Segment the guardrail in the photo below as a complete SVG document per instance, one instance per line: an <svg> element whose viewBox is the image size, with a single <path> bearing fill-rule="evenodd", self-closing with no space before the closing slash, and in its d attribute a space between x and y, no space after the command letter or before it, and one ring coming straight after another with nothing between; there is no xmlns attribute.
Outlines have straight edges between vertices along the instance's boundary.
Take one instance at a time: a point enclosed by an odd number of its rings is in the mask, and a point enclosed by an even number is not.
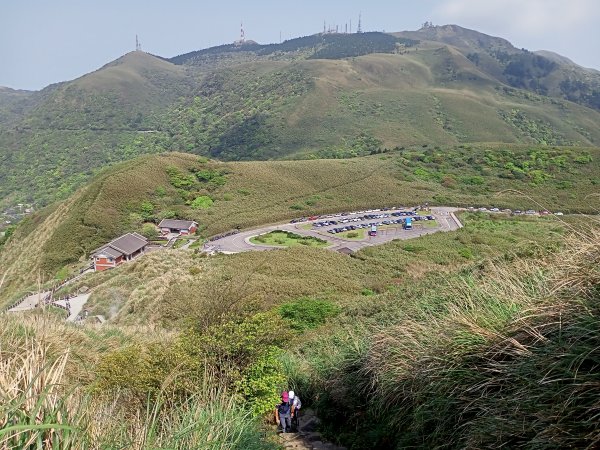
<svg viewBox="0 0 600 450"><path fill-rule="evenodd" d="M18 306L22 303L29 297L36 294L32 292L29 292L25 294L12 304L2 309L2 312L6 312L13 308L17 307Z"/></svg>
<svg viewBox="0 0 600 450"><path fill-rule="evenodd" d="M79 273L70 276L64 279L50 287L48 293L40 300L44 304L48 304L56 300L54 298L54 293L69 283L80 277L84 275L84 272L94 267L91 265L84 268L80 269ZM46 290L39 292L28 292L22 296L17 300L8 306L3 308L0 312L3 313L17 307L22 303L29 297L33 295L40 294ZM76 294L70 294L65 297L60 298L57 300L67 300L76 296Z"/></svg>
<svg viewBox="0 0 600 450"><path fill-rule="evenodd" d="M208 238L208 241L212 241L211 242L219 239L237 234L241 231L237 229L235 229L230 231L213 236Z"/></svg>

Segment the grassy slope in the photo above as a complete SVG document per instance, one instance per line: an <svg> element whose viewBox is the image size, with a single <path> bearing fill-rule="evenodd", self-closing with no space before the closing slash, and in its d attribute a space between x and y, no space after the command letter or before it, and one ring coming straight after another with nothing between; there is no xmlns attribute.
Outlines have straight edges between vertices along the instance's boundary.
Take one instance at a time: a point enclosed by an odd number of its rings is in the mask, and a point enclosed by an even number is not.
<svg viewBox="0 0 600 450"><path fill-rule="evenodd" d="M91 250L127 231L140 230L143 220L158 220L169 215L198 220L204 235L211 235L237 227L245 228L305 215L399 204L409 205L427 202L444 205L493 205L517 209L542 208L569 211L594 212L599 157L596 149L543 149L498 147L433 149L420 147L403 151L346 160L323 160L231 163L204 162L195 156L177 153L144 157L105 171L61 207L35 216L24 224L2 251L3 259L2 273L8 273L5 283L5 296L49 278L65 265L84 261ZM168 167L177 167L180 174L196 181L187 189L176 189L167 171ZM199 182L193 173L198 170L221 173L222 183ZM190 203L200 195L213 198L213 206L205 209L192 209ZM519 190L531 198L525 197L508 189ZM144 211L144 202L150 205L151 211Z"/></svg>
<svg viewBox="0 0 600 450"><path fill-rule="evenodd" d="M598 236L597 231L572 235L563 250L556 255L522 252L520 257L497 258L455 273L423 278L423 282L410 284L347 309L335 321L335 331L325 328L300 344L296 354L288 360L293 387L315 399L317 408L330 432L329 436L354 449L424 448L485 448L505 446L523 448L595 447L600 441L597 424L599 315L598 306ZM339 416L339 409L352 412L342 420Z"/></svg>
<svg viewBox="0 0 600 450"><path fill-rule="evenodd" d="M247 367L254 353L240 353L238 347L258 352L272 341L255 341L254 328L205 328L214 323L305 296L322 298L321 304L338 305L324 312L299 310L317 315L293 336L278 344L288 381L277 381L261 359L252 371L255 382L277 390L280 383L301 393L304 403L317 408L331 437L353 448L451 447L530 446L593 446L599 442L594 417L597 394L597 325L598 241L569 242L564 253L553 254L562 243L566 225L551 218L535 219L465 214L465 227L457 232L424 237L416 243L399 242L361 252L356 259L313 249L284 250L266 254L242 254L227 258L195 258L191 252L172 252L167 261L154 254L84 282L98 285L92 301L96 312L117 312L114 325L76 327L45 317L4 316L1 320L2 360L7 369L3 382L8 385L13 379L27 387L27 375L44 374L31 392L35 397L69 398L69 402L23 402L18 395L2 398L11 408L7 419L24 426L34 408L37 423L65 423L76 427L67 437L78 444L129 443L134 435L156 445L175 445L164 432L202 443L216 434L237 432L226 440L228 448L270 448L248 419L248 405L236 397L234 418L210 393L220 385L215 379L201 380L179 369L210 356L223 351L226 358L241 357ZM126 323L171 322L193 323L208 332L206 353L185 354L190 331L167 333L158 326L126 327ZM186 393L201 403L191 411L168 397L193 380ZM144 402L162 386L166 388L166 403L157 405L158 414L145 414ZM255 447L246 442L233 446L242 424L254 437ZM65 392L42 382L57 376L61 385L86 387ZM305 299L287 304L290 314L302 304L316 304ZM66 367L51 365L58 358L66 358ZM14 359L13 354L27 355L26 361ZM236 377L238 365L226 375ZM114 304L120 294L125 302ZM55 426L51 434L63 434ZM339 408L348 412L341 418Z"/></svg>
<svg viewBox="0 0 600 450"><path fill-rule="evenodd" d="M89 304L93 313L102 314L121 324L160 323L169 327L188 320L203 321L212 316L217 305L231 315L248 308L269 309L286 301L305 297L322 298L353 309L366 301L365 293L382 292L412 283L432 273L451 273L462 267L505 254L533 254L546 248L554 248L561 239L565 228L554 219L535 220L525 217L510 220L478 214L467 214L463 217L467 227L456 233L431 235L415 241L399 241L363 250L353 257L313 248L293 248L271 252L253 252L207 259L188 251L154 253L116 270L86 277L78 284L96 288Z"/></svg>
<svg viewBox="0 0 600 450"><path fill-rule="evenodd" d="M342 156L365 151L359 136L366 136L378 145L390 148L415 144L442 144L468 142L490 142L592 145L600 141L598 127L600 113L568 101L553 99L504 86L494 72L474 64L457 49L438 42L424 41L417 47L407 47L397 54L374 54L340 60L252 61L217 69L176 66L146 53L134 52L82 78L50 87L36 95L36 105L14 126L0 134L0 198L9 203L28 198L46 204L57 198L64 198L102 166L148 153L173 150L211 155L223 159L273 159L318 156Z"/></svg>
<svg viewBox="0 0 600 450"><path fill-rule="evenodd" d="M33 95L35 99L20 116L18 120L14 119L0 134L0 197L7 203L27 199L44 205L57 198L64 199L95 172L109 164L130 159L141 154L152 153L163 150L165 146L145 144L141 147L144 136L139 130L155 130L169 106L181 97L188 95L192 84L184 69L142 52L132 52L94 72L72 81L53 85Z"/></svg>

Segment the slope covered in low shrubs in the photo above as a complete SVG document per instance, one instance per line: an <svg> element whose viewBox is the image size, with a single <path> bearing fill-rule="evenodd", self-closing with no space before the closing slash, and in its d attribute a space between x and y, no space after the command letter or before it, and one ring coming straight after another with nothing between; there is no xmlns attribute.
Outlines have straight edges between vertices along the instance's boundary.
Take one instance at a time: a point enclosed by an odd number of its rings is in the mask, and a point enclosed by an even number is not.
<svg viewBox="0 0 600 450"><path fill-rule="evenodd" d="M294 364L299 384L313 396L330 434L353 449L382 448L596 448L600 443L600 377L600 310L598 306L600 234L593 232L570 239L562 251L541 257L498 261L450 276L433 277L420 287L389 294L380 300L386 305L373 315L367 308L359 308L343 320L339 329L302 346ZM356 314L365 314L367 318L357 321Z"/></svg>

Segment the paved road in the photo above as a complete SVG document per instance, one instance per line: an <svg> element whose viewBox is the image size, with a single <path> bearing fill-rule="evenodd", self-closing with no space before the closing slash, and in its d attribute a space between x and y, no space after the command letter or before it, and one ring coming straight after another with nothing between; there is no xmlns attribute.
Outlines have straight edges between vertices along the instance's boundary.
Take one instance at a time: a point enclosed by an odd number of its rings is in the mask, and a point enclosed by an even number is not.
<svg viewBox="0 0 600 450"><path fill-rule="evenodd" d="M84 306L92 293L88 293L79 295L68 300L60 300L53 302L62 306L66 306L67 302L69 303L69 315L66 320L71 322L75 321L83 309Z"/></svg>
<svg viewBox="0 0 600 450"><path fill-rule="evenodd" d="M345 216L331 215L323 216L316 220L292 224L288 223L272 225L245 231L210 242L208 248L227 253L237 253L249 251L259 251L272 250L278 247L251 244L249 238L276 230L290 231L300 235L317 237L328 241L331 245L327 248L335 251L346 248L356 251L369 246L380 245L395 239L410 239L442 231L453 231L463 226L454 215L458 208L444 207L432 207L430 214L434 216L438 225L434 228L425 228L421 222L414 222L414 230L403 230L400 224L380 229L376 237L368 237L363 240L347 240L327 232L330 229L346 225L341 224L318 228L305 229L307 224L329 220L337 220L360 218L366 214L390 214L397 211L405 211L409 209L381 211L375 211L351 213ZM348 224L368 223L381 221L385 218L363 220L356 222L349 222Z"/></svg>
<svg viewBox="0 0 600 450"><path fill-rule="evenodd" d="M41 305L43 300L50 291L45 291L47 292L42 292L33 294L24 299L19 305L8 310L10 312L15 312L28 310L33 309L39 304Z"/></svg>

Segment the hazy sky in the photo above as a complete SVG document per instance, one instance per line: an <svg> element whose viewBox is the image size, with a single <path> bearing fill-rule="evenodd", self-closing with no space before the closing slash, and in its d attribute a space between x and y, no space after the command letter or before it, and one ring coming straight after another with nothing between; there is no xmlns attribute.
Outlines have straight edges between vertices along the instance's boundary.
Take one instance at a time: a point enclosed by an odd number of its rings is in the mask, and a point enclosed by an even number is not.
<svg viewBox="0 0 600 450"><path fill-rule="evenodd" d="M551 50L573 59L577 64L600 69L600 0L373 0L367 1L285 0L208 1L202 0L0 0L0 86L24 89L40 89L51 83L72 79L94 70L135 48L135 34L139 35L144 51L168 57L211 46L231 42L239 38L240 20L244 23L246 38L262 43L278 42L281 34L283 40L315 33L322 30L324 21L344 27L351 20L354 31L361 11L363 31L390 31L417 30L425 20L440 25L452 23L510 40L515 46L535 50Z"/></svg>

